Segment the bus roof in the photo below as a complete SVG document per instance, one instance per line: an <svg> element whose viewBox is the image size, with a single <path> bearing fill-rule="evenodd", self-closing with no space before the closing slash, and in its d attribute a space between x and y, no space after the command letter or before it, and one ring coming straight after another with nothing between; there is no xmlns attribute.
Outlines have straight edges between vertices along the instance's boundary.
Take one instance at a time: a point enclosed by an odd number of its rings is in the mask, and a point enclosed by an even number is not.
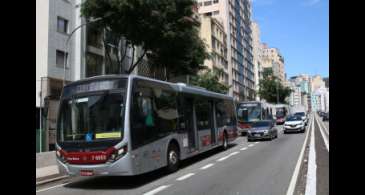
<svg viewBox="0 0 365 195"><path fill-rule="evenodd" d="M136 75L129 75L121 74L119 75L101 75L75 81L66 85L65 87L76 85L84 83L91 81L103 80L108 79L129 78L133 79L137 78L138 79L146 80L159 83L166 84L173 88L175 90L179 92L195 94L212 97L226 99L233 100L233 97L227 95L214 92L208 90L204 88L191 86L187 85L184 83L173 83L154 79L142 76Z"/></svg>

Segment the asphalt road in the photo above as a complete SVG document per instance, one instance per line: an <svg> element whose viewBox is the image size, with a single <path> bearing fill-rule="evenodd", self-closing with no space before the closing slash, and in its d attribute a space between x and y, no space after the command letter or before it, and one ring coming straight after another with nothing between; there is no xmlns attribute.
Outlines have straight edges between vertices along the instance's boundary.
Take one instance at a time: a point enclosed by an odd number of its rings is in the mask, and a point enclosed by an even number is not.
<svg viewBox="0 0 365 195"><path fill-rule="evenodd" d="M286 193L300 154L307 133L289 134L283 134L281 125L278 138L270 141L247 142L247 137L240 137L231 144L229 149L225 151L217 150L210 151L198 156L183 162L180 170L172 174L167 174L161 170L154 171L154 172L137 177L97 177L91 178L81 177L71 178L37 187L37 194L44 195L48 194L57 195L71 195L80 194L85 195L148 194L179 194L183 195L190 194L207 194L211 195L216 194L230 194L234 195L243 194L263 194L282 195Z"/></svg>

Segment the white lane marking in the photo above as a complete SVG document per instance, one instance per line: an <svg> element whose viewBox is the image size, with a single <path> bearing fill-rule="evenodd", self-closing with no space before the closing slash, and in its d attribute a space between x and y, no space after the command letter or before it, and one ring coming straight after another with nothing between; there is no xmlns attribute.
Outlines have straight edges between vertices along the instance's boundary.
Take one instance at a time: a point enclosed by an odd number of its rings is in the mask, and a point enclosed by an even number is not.
<svg viewBox="0 0 365 195"><path fill-rule="evenodd" d="M155 189L145 193L142 195L153 195L169 187L170 186L172 185L164 185L162 186L161 186Z"/></svg>
<svg viewBox="0 0 365 195"><path fill-rule="evenodd" d="M228 155L217 160L219 162L225 160L230 157L239 153L239 151L235 151L237 152L233 152Z"/></svg>
<svg viewBox="0 0 365 195"><path fill-rule="evenodd" d="M247 149L247 147L243 147L245 148L242 148L239 150L243 151Z"/></svg>
<svg viewBox="0 0 365 195"><path fill-rule="evenodd" d="M239 153L239 151L235 151L237 152L232 152L232 153L228 155L231 156L235 155Z"/></svg>
<svg viewBox="0 0 365 195"><path fill-rule="evenodd" d="M320 123L327 134L328 136L329 134L329 132L324 123L324 122L319 119L317 120L321 122ZM318 116L317 114L316 116Z"/></svg>
<svg viewBox="0 0 365 195"><path fill-rule="evenodd" d="M287 190L287 191L286 195L293 195L294 193L295 185L296 185L299 174L300 167L304 154L304 152L308 137L309 133L309 131L307 131L306 135L301 151L295 167L294 172L291 178L289 186ZM308 127L310 127L310 124L312 124L314 119L311 117L312 120L309 121Z"/></svg>
<svg viewBox="0 0 365 195"><path fill-rule="evenodd" d="M324 133L322 128L320 124L319 123L318 119L315 117L321 133L323 139L326 147L327 151L329 151L329 141L327 136L325 136L325 133Z"/></svg>
<svg viewBox="0 0 365 195"><path fill-rule="evenodd" d="M46 191L54 188L61 187L70 183L72 182L66 182L68 183L61 184L47 188L46 188L36 191L36 193Z"/></svg>
<svg viewBox="0 0 365 195"><path fill-rule="evenodd" d="M316 159L315 142L314 135L315 137L314 127L314 123L311 125L313 126L311 134L310 146L309 153L308 167L307 174L307 178L305 191L305 195L316 195L316 167L317 169L316 163Z"/></svg>
<svg viewBox="0 0 365 195"><path fill-rule="evenodd" d="M258 144L260 142L256 142L253 144Z"/></svg>
<svg viewBox="0 0 365 195"><path fill-rule="evenodd" d="M223 157L217 160L219 162L224 160L230 157L229 155L224 157Z"/></svg>
<svg viewBox="0 0 365 195"><path fill-rule="evenodd" d="M189 173L176 179L177 181L181 181L190 177L196 174L194 173Z"/></svg>
<svg viewBox="0 0 365 195"><path fill-rule="evenodd" d="M250 147L254 146L254 144L249 144L248 147Z"/></svg>
<svg viewBox="0 0 365 195"><path fill-rule="evenodd" d="M209 164L208 164L200 168L202 170L204 170L214 165L215 164L211 163Z"/></svg>

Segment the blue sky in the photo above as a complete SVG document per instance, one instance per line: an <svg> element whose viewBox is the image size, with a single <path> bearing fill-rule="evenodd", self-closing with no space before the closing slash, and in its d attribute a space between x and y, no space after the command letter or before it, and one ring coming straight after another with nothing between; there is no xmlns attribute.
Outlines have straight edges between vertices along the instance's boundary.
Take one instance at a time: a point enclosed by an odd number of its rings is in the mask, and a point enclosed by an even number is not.
<svg viewBox="0 0 365 195"><path fill-rule="evenodd" d="M285 69L288 77L303 73L311 75L318 74L322 76L329 76L329 9L328 0L253 0L252 13L253 11L253 20L259 24L261 35L261 42L267 43L269 47L275 47L279 49L284 57L285 63Z"/></svg>

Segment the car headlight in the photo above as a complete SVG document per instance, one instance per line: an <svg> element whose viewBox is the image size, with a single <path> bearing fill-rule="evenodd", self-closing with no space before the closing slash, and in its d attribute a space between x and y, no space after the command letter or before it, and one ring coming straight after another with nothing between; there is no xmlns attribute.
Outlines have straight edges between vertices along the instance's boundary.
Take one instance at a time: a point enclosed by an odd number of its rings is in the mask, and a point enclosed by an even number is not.
<svg viewBox="0 0 365 195"><path fill-rule="evenodd" d="M268 130L264 130L264 134L267 134L269 131Z"/></svg>

